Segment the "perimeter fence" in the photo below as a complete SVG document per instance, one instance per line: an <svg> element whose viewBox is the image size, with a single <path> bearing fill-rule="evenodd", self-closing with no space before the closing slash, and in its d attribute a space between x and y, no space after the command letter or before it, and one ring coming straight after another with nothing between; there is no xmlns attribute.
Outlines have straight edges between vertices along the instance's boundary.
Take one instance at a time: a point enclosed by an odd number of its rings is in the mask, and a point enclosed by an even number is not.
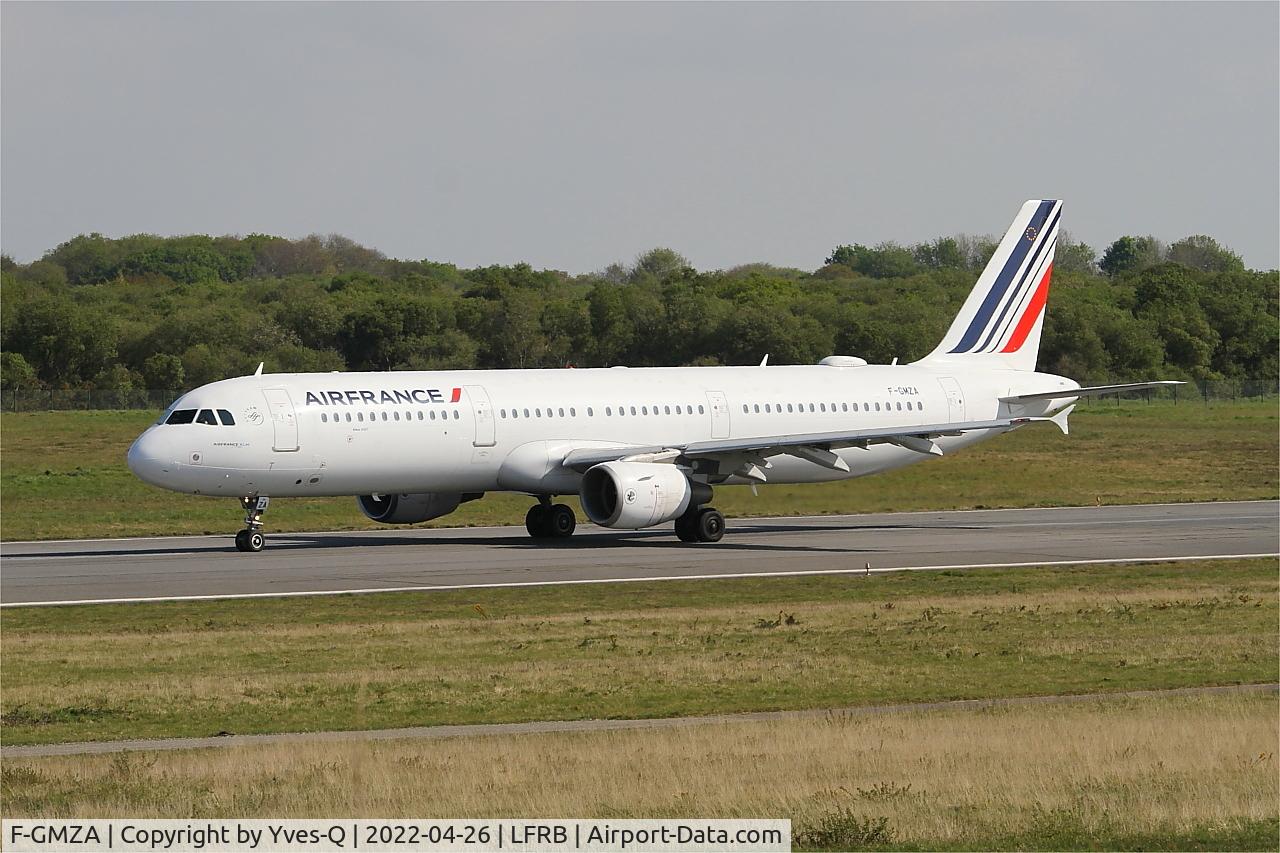
<svg viewBox="0 0 1280 853"><path fill-rule="evenodd" d="M7 412L28 412L82 410L141 410L162 411L185 391L179 390L45 389L0 389L0 410ZM1095 406L1163 403L1184 404L1212 404L1217 402L1274 400L1280 397L1280 383L1272 380L1214 380L1196 382L1104 397L1082 399L1079 404ZM1121 384L1129 380L1102 378L1080 382L1084 385Z"/></svg>

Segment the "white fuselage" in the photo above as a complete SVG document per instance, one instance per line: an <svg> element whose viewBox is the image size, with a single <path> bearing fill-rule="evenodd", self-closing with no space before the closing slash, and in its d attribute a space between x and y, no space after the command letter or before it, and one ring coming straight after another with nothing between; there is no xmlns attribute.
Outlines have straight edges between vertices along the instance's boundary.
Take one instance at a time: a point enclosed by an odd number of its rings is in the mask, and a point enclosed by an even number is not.
<svg viewBox="0 0 1280 853"><path fill-rule="evenodd" d="M145 481L180 492L219 496L321 496L401 493L514 491L535 494L576 493L581 474L559 464L567 452L586 448L627 446L650 447L713 439L818 433L855 429L982 421L1010 415L1041 415L1073 402L1070 396L1011 409L999 397L1079 387L1073 380L1037 372L917 365L716 367L273 374L244 377L208 384L185 395L169 409L230 412L235 424L210 423L156 423L130 449L129 466ZM835 451L850 467L847 473L790 455L773 456L767 474L769 483L821 482L881 472L928 458L927 454L886 443ZM938 438L937 444L947 453L1006 430L986 429ZM742 478L713 476L710 482L747 483Z"/></svg>

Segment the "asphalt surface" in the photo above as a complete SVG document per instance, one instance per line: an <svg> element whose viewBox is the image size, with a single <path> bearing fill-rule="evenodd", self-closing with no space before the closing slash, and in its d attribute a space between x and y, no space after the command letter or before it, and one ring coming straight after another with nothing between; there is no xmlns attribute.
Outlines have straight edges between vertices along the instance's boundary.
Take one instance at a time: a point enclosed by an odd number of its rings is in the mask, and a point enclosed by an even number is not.
<svg viewBox="0 0 1280 853"><path fill-rule="evenodd" d="M1276 694L1280 685L1271 683L1176 689L964 700L850 707L846 708L755 712L690 717L551 721L498 724L446 725L376 730L359 730L247 735L228 735L198 738L175 738L82 742L1 747L0 754L7 759L44 756L99 754L143 750L147 751L237 747L275 744L412 739L432 739L560 732L588 732L636 729L665 729L698 725L819 718L823 719L944 710L977 710L986 708L1221 694Z"/></svg>
<svg viewBox="0 0 1280 853"><path fill-rule="evenodd" d="M0 606L42 604L291 595L769 575L907 570L1272 555L1280 553L1280 501L885 514L762 519L730 519L727 534L719 544L680 544L668 527L627 533L582 525L572 539L550 543L530 540L522 528L480 528L269 535L267 550L255 555L236 552L231 535L2 544L0 548Z"/></svg>

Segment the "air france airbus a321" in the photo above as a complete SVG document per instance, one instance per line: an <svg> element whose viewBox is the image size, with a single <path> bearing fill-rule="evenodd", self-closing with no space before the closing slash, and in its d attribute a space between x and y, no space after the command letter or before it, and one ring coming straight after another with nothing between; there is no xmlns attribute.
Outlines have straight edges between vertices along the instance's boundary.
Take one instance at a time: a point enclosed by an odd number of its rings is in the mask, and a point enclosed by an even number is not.
<svg viewBox="0 0 1280 853"><path fill-rule="evenodd" d="M553 498L576 493L589 520L604 527L634 530L674 521L675 534L685 542L716 542L724 535L725 517L711 505L713 486L773 483L814 483L870 475L948 453L1035 421L1051 421L1065 433L1072 404L1080 397L1171 383L1152 382L1083 388L1069 378L1035 372L1061 210L1058 200L1025 202L941 343L927 357L908 365L871 365L857 356L830 356L814 366L698 367L288 374L258 374L211 383L183 395L130 447L129 468L147 483L187 494L237 497L246 511L245 528L235 536L238 550L254 552L263 548L262 517L271 497L353 495L367 518L390 524L412 524L443 516L488 491L520 492L537 499L525 519L533 538L567 538L577 526L574 511Z"/></svg>

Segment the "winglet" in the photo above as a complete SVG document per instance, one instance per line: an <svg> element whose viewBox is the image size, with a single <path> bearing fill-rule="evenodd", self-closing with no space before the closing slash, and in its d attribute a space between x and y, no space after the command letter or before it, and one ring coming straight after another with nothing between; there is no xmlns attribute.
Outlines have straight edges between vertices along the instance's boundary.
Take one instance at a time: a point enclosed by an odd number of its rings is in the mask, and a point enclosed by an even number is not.
<svg viewBox="0 0 1280 853"><path fill-rule="evenodd" d="M1072 404L1050 418L1051 422L1055 424L1065 436L1069 434L1068 418L1076 406Z"/></svg>
<svg viewBox="0 0 1280 853"><path fill-rule="evenodd" d="M265 362L261 362L258 366L253 375L256 376L261 376L263 372Z"/></svg>
<svg viewBox="0 0 1280 853"><path fill-rule="evenodd" d="M769 354L765 354L759 366L763 367L767 366Z"/></svg>

